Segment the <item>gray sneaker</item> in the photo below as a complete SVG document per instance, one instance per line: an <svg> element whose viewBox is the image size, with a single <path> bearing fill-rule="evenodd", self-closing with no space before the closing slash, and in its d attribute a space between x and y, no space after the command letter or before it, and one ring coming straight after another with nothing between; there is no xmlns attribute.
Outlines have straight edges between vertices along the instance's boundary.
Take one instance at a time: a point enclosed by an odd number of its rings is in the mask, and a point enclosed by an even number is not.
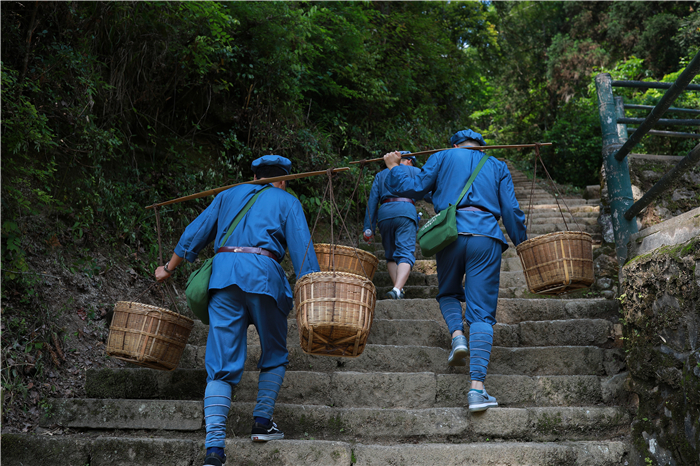
<svg viewBox="0 0 700 466"><path fill-rule="evenodd" d="M452 339L452 349L448 358L448 366L466 366L467 363L466 358L468 354L467 343L466 337L463 335L459 335Z"/></svg>
<svg viewBox="0 0 700 466"><path fill-rule="evenodd" d="M397 294L393 289L386 293L386 297L390 299L404 299L405 295L404 291L402 289L399 294L398 292Z"/></svg>
<svg viewBox="0 0 700 466"><path fill-rule="evenodd" d="M488 395L485 389L480 393L473 390L468 391L468 403L470 412L476 412L483 411L491 407L497 407L498 405L495 397Z"/></svg>

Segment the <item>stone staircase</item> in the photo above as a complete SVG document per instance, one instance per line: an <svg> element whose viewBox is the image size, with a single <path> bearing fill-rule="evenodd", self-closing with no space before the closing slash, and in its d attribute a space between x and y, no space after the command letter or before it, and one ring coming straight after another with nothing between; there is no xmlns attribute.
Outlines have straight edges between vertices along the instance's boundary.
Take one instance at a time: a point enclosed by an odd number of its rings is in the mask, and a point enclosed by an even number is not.
<svg viewBox="0 0 700 466"><path fill-rule="evenodd" d="M290 363L274 416L286 439L256 445L249 438L257 387L256 362L260 352L255 331L250 328L246 371L235 393L228 422L227 465L481 465L627 465L631 416L626 404L624 355L613 330L618 314L617 301L598 299L539 298L529 294L514 247L504 254L493 353L485 385L501 406L470 415L465 405L469 382L468 367L447 367L450 339L435 298L437 288L434 259L422 258L418 247L418 261L406 287L407 300L383 300L390 283L383 260L375 279L379 299L368 345L359 358L336 358L307 355L301 350L293 312L289 321ZM197 322L178 369L169 373L134 367L87 371L86 388L89 399L55 399L46 425L58 424L69 429L63 435L3 435L3 465L202 465L204 437L202 402L205 387L204 352L207 328ZM566 229L552 196L536 188L529 236ZM566 200L573 213L565 214L596 237L598 203L577 199ZM511 167L520 207L527 210L530 187L526 177Z"/></svg>

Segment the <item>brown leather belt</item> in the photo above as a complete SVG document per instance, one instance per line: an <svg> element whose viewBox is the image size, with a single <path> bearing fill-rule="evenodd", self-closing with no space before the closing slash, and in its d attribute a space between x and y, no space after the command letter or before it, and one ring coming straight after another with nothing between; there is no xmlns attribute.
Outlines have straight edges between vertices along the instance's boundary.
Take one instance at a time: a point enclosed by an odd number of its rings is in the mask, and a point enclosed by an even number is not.
<svg viewBox="0 0 700 466"><path fill-rule="evenodd" d="M415 205L415 201L413 199L407 198L388 198L380 202L383 204L390 202L409 202Z"/></svg>
<svg viewBox="0 0 700 466"><path fill-rule="evenodd" d="M461 207L456 210L463 211L478 211L490 213L491 212L483 208L475 206L467 206L465 207Z"/></svg>
<svg viewBox="0 0 700 466"><path fill-rule="evenodd" d="M269 257L278 262L280 262L276 255L272 252L263 248L255 247L241 247L235 246L231 247L227 246L221 246L217 251L217 253L223 252L238 253L245 253L261 255Z"/></svg>

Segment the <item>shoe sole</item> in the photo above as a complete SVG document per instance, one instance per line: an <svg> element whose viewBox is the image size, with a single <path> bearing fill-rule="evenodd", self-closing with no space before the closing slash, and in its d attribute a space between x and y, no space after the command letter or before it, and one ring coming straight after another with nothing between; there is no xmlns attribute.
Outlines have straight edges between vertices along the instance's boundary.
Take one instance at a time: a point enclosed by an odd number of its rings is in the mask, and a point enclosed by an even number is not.
<svg viewBox="0 0 700 466"><path fill-rule="evenodd" d="M283 439L285 434L281 433L279 434L255 434L251 435L251 440L255 442L266 442L272 440L276 440Z"/></svg>
<svg viewBox="0 0 700 466"><path fill-rule="evenodd" d="M451 359L448 359L448 366L453 366L451 367L459 366L459 367L467 365L466 357L468 356L468 352L467 348L463 347L464 348L459 348L455 350L453 354Z"/></svg>
<svg viewBox="0 0 700 466"><path fill-rule="evenodd" d="M488 402L490 403L482 403L471 405L469 405L469 412L478 412L487 410L489 408L494 407L498 407L498 403L492 403Z"/></svg>

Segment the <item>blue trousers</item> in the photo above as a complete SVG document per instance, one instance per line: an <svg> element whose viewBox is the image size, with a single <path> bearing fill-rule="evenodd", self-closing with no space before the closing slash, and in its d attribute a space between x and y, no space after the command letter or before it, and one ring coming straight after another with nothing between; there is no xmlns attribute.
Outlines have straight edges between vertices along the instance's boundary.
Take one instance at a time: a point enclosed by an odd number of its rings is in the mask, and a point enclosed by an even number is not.
<svg viewBox="0 0 700 466"><path fill-rule="evenodd" d="M253 416L271 419L279 390L283 382L288 361L287 338L287 314L278 308L276 301L271 296L243 292L236 284L223 289L211 290L209 306L210 325L206 349L205 364L207 372L207 386L204 402L204 409L207 438L205 444L207 448L224 446L226 422L231 400L232 387L239 383L241 379L247 354L247 329L250 324L254 325L260 337L261 356L257 366L260 370L257 401Z"/></svg>
<svg viewBox="0 0 700 466"><path fill-rule="evenodd" d="M456 241L438 253L436 257L439 288L437 299L451 335L456 330L464 331L461 302L466 302L464 318L470 327L470 370L472 380L484 381L493 341L493 327L496 323L495 317L498 300L502 247L500 241L489 237L460 235Z"/></svg>
<svg viewBox="0 0 700 466"><path fill-rule="evenodd" d="M378 225L382 239L382 243L385 251L385 257L387 262L408 263L412 268L415 263L415 251L417 228L415 220L405 217L394 217L380 221Z"/></svg>

